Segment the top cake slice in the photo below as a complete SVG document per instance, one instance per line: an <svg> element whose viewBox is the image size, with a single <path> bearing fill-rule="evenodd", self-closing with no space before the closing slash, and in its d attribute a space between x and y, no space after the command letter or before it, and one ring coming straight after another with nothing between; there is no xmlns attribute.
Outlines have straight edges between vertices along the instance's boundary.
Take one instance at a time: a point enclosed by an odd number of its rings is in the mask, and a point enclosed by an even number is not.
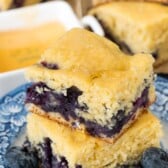
<svg viewBox="0 0 168 168"><path fill-rule="evenodd" d="M81 29L73 29L60 38L53 47L47 50L43 55L39 63L28 69L26 75L29 81L33 83L27 91L26 104L27 102L30 111L40 114L77 129L80 129L94 136L100 137L111 142L129 126L141 112L141 110L153 102L155 98L153 83L153 69L152 65L154 61L151 55L143 54L138 54L132 57L122 53L116 45L108 40L88 31Z"/></svg>
<svg viewBox="0 0 168 168"><path fill-rule="evenodd" d="M106 32L106 36L119 45L121 49L130 54L141 53L148 53L152 54L156 61L154 65L156 72L165 72L165 68L161 69L161 68L158 69L161 65L168 61L168 20L168 6L163 4L148 2L126 2L122 1L120 2L116 2L106 3L106 4L93 8L90 12L91 14L96 16L104 28L105 32Z"/></svg>

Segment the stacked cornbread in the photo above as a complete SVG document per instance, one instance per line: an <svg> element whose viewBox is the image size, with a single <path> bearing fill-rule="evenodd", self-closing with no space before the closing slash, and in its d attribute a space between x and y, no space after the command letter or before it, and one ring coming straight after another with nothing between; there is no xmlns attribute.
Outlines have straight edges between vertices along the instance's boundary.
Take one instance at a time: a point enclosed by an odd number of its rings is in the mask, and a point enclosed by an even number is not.
<svg viewBox="0 0 168 168"><path fill-rule="evenodd" d="M155 96L153 84L153 70L152 65L154 61L151 55L143 54L137 54L131 57L121 52L117 45L93 33L80 29L73 29L60 38L55 45L44 53L39 63L30 68L26 74L28 80L33 84L28 88L27 93L26 101L29 111L27 129L29 141L41 151L42 167L45 167L47 163L51 168L56 165L60 167L75 168L115 167L126 164L136 163L144 150L152 146L159 146L161 132L160 123L146 108L155 100Z"/></svg>
<svg viewBox="0 0 168 168"><path fill-rule="evenodd" d="M142 53L148 53L152 54L156 61L154 65L156 72L161 73L168 73L168 14L168 6L162 3L145 2L133 1L128 2L124 1L115 1L98 6L92 9L90 12L93 15L99 20L103 27L106 35L108 38L119 45L120 49L129 54ZM161 1L165 3L168 3L168 1Z"/></svg>

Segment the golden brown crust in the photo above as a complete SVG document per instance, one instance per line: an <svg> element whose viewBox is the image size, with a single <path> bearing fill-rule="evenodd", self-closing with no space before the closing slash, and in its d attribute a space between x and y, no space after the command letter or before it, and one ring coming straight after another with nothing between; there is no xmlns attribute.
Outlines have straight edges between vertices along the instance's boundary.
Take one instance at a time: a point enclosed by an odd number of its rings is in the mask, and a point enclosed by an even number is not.
<svg viewBox="0 0 168 168"><path fill-rule="evenodd" d="M47 113L37 106L32 104L27 105L29 106L28 108L30 112L37 114L49 119L49 120L53 120L60 124L61 124L65 126L67 126L74 130L79 130L86 133L87 134L88 134L85 129L84 125L81 126L81 123L80 126L81 127L74 127L70 124L74 121L72 119L71 122L69 122L63 119L58 113L58 115L54 114L56 115L51 115L51 113ZM142 108L143 109L139 109L128 123L125 125L120 133L116 135L111 138L105 137L105 138L103 137L97 139L100 139L106 142L114 144L113 143L130 127L130 125L133 123L140 117L145 110ZM150 101L149 105L152 104Z"/></svg>
<svg viewBox="0 0 168 168"><path fill-rule="evenodd" d="M118 1L133 1L138 2L136 1L141 2L151 2L162 3L166 5L168 5L168 0L93 0L92 2L92 6L96 6L104 4L109 2Z"/></svg>

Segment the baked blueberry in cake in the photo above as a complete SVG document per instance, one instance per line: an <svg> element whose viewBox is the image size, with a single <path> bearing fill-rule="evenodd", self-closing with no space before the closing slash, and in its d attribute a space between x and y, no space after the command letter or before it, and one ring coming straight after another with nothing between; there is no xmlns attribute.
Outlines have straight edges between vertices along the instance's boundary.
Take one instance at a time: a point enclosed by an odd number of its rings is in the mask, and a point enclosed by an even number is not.
<svg viewBox="0 0 168 168"><path fill-rule="evenodd" d="M152 54L156 61L154 65L156 72L168 73L168 68L166 68L168 64L168 34L168 6L159 3L145 2L138 2L132 1L128 2L122 1L118 1L116 2L112 2L101 5L94 8L89 12L98 19L102 25L106 33L106 37L118 44L121 49L125 52L129 54L142 53L148 53Z"/></svg>
<svg viewBox="0 0 168 168"><path fill-rule="evenodd" d="M100 137L111 142L125 130L139 115L143 109L148 107L155 99L153 80L154 78L152 65L154 61L151 55L143 54L138 54L133 57L131 57L125 54L113 43L108 40L88 31L81 29L73 29L60 38L55 44L53 48L48 49L43 55L39 63L28 69L26 73L27 78L32 84L27 91L26 103L29 111L45 116L76 129L82 130L96 137Z"/></svg>
<svg viewBox="0 0 168 168"><path fill-rule="evenodd" d="M91 136L83 132L79 131L58 123L45 117L36 114L30 113L28 114L27 123L27 132L28 138L32 146L39 149L40 147L42 163L50 165L49 168L58 168L53 166L54 164L61 164L66 166L63 168L97 168L95 167L104 168L119 168L120 166L127 165L133 164L136 165L139 161L143 152L147 149L151 147L159 147L161 135L162 135L161 126L158 119L152 115L148 110L142 112L144 113L117 139L116 143L110 143L102 140L102 139ZM148 156L148 151L143 158L143 164L147 164L147 160L151 160L152 164L152 156ZM37 131L32 131L35 127Z"/></svg>

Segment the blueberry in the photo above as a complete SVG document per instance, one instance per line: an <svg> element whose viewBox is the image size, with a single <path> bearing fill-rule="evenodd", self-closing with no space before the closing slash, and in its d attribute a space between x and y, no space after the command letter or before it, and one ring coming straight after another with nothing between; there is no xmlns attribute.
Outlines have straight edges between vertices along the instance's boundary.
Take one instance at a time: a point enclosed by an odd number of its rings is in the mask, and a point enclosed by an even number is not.
<svg viewBox="0 0 168 168"><path fill-rule="evenodd" d="M150 147L152 148L147 149L143 154L141 161L142 166L144 167L142 168L168 168L168 153L167 153L163 150L159 148L154 147Z"/></svg>
<svg viewBox="0 0 168 168"><path fill-rule="evenodd" d="M57 64L49 63L48 63L44 61L40 63L42 64L41 65L49 69L58 70L59 68Z"/></svg>
<svg viewBox="0 0 168 168"><path fill-rule="evenodd" d="M39 83L35 83L27 89L26 96L26 103L32 103L41 107L44 111L48 112L52 111L53 112L58 112L67 120L69 120L71 118L76 119L77 117L75 110L78 109L82 110L86 112L88 109L87 105L85 104L81 106L78 102L78 97L84 93L75 86L71 86L70 88L67 88L67 95L63 95L65 94L55 92L53 89L49 88L46 84L42 82L37 82ZM39 89L40 91L40 92L38 91Z"/></svg>
<svg viewBox="0 0 168 168"><path fill-rule="evenodd" d="M69 168L68 163L68 162L65 157L59 157L59 159L56 158L58 157L53 157L52 160L52 167L55 168Z"/></svg>
<svg viewBox="0 0 168 168"><path fill-rule="evenodd" d="M25 148L17 147L12 147L8 149L5 156L5 162L6 168L37 168L39 167L38 163L38 159L37 152L32 150L31 151Z"/></svg>
<svg viewBox="0 0 168 168"><path fill-rule="evenodd" d="M154 59L156 59L160 56L159 55L158 51L154 51L156 52L151 53Z"/></svg>

